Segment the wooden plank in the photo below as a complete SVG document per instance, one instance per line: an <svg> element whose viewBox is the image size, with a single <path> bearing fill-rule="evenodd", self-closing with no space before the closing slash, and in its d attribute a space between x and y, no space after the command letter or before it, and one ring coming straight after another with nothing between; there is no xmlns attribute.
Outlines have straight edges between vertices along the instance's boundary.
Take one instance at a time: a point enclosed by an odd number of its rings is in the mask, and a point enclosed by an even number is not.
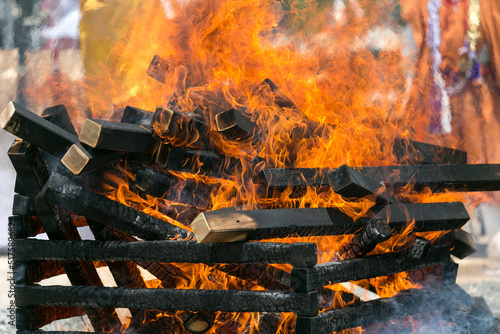
<svg viewBox="0 0 500 334"><path fill-rule="evenodd" d="M153 118L154 113L150 111L137 108L129 106L127 106L124 111L121 120L122 123L136 124L142 126L149 127Z"/></svg>
<svg viewBox="0 0 500 334"><path fill-rule="evenodd" d="M282 209L229 211L223 210L203 212L190 224L199 243L228 242L277 238L284 238L289 236L332 235L337 235L353 233L361 229L365 225L360 222L354 222L351 218L335 208L308 208L304 209Z"/></svg>
<svg viewBox="0 0 500 334"><path fill-rule="evenodd" d="M93 192L80 186L73 180L58 174L52 174L48 179L40 193L40 198L48 202L60 205L66 209L75 213L97 221L141 238L150 240L165 239L172 239L178 237L183 239L192 237L192 234L188 231L135 209Z"/></svg>
<svg viewBox="0 0 500 334"><path fill-rule="evenodd" d="M35 215L35 213L33 207L33 202L29 197L20 195L18 194L14 194L14 196L12 212L13 215L26 215L31 216Z"/></svg>
<svg viewBox="0 0 500 334"><path fill-rule="evenodd" d="M382 182L366 176L352 168L346 165L341 166L329 174L329 178L330 184L335 192L346 198L356 198L358 199L367 196L376 196L376 201L379 203L397 203L397 201L393 194L386 190Z"/></svg>
<svg viewBox="0 0 500 334"><path fill-rule="evenodd" d="M139 262L154 261L165 263L200 263L209 264L214 263L253 264L288 263L295 266L308 267L315 265L317 261L316 244L312 243L296 243L292 244L284 243L265 242L208 244L199 244L194 241L148 241L136 242L114 241L92 241L88 240L70 241L61 240L57 241L37 240L30 239L26 240L19 240L18 257L19 261L44 260L53 260L70 261L76 259L83 261L135 261Z"/></svg>
<svg viewBox="0 0 500 334"><path fill-rule="evenodd" d="M93 148L128 152L133 153L148 154L152 154L156 148L158 140L154 138L152 132L148 129L139 125L92 119L87 119L84 124L79 138L81 142L86 144Z"/></svg>
<svg viewBox="0 0 500 334"><path fill-rule="evenodd" d="M359 167L354 169L366 176L381 181L390 189L396 189L411 185L416 191L428 186L433 192L454 191L495 191L500 190L500 164L475 164L473 165L423 165L393 166ZM290 187L296 192L303 191L308 187L323 188L330 186L328 175L334 169L322 168L307 168L285 169L269 168L261 171L254 181L261 184L267 188L270 195L276 194Z"/></svg>
<svg viewBox="0 0 500 334"><path fill-rule="evenodd" d="M383 298L362 303L358 305L327 311L313 317L298 317L296 323L296 332L306 334L327 334L345 329L368 325L377 322L405 318L406 316L429 312L429 310L441 310L447 313L459 312L460 309L466 308L472 304L472 298L457 285L454 284L440 289L411 289L400 292L392 298ZM442 310L444 306L447 310Z"/></svg>
<svg viewBox="0 0 500 334"><path fill-rule="evenodd" d="M75 136L78 136L70 117L65 106L61 104L62 105L58 105L46 108L41 114L42 117L52 123L60 127Z"/></svg>
<svg viewBox="0 0 500 334"><path fill-rule="evenodd" d="M451 254L455 256L460 259L463 259L475 253L478 249L476 244L472 235L465 231L461 229L457 229L449 232L448 234L444 236L441 240L449 244L451 248Z"/></svg>
<svg viewBox="0 0 500 334"><path fill-rule="evenodd" d="M79 142L78 138L74 135L26 109L13 102L10 101L0 116L0 125L7 131L31 143L52 154L59 152Z"/></svg>
<svg viewBox="0 0 500 334"><path fill-rule="evenodd" d="M16 300L19 307L28 307L38 305L59 306L94 307L111 307L115 308L130 307L148 309L171 310L206 311L237 312L292 312L307 316L315 316L318 312L318 297L317 292L299 293L275 291L216 290L186 289L141 289L113 287L52 286L37 286L17 285L16 290Z"/></svg>
<svg viewBox="0 0 500 334"><path fill-rule="evenodd" d="M339 283L390 275L396 273L418 269L441 264L449 258L449 245L440 245L435 247L421 258L415 258L412 253L412 249L396 252L331 262L319 264L311 268L293 268L291 275L292 289L295 291L310 291L319 287ZM415 246L420 249L420 243Z"/></svg>
<svg viewBox="0 0 500 334"><path fill-rule="evenodd" d="M152 60L147 70L147 75L160 82L164 84L166 83L166 78L168 71L170 68L170 66L168 62L159 56L155 55Z"/></svg>
<svg viewBox="0 0 500 334"><path fill-rule="evenodd" d="M64 155L60 162L74 174L77 175L99 168L110 162L117 162L122 157L118 152L98 149L94 149L83 144L78 143L71 146Z"/></svg>
<svg viewBox="0 0 500 334"><path fill-rule="evenodd" d="M219 113L215 115L215 120L217 131L223 135L226 139L231 140L246 140L251 138L258 140L259 137L255 123L251 120L251 116L245 113L244 111L233 108L226 111Z"/></svg>
<svg viewBox="0 0 500 334"><path fill-rule="evenodd" d="M434 164L467 164L467 152L446 147L434 145L402 138L396 138L393 147L393 152L397 159L398 163L403 164L415 165Z"/></svg>

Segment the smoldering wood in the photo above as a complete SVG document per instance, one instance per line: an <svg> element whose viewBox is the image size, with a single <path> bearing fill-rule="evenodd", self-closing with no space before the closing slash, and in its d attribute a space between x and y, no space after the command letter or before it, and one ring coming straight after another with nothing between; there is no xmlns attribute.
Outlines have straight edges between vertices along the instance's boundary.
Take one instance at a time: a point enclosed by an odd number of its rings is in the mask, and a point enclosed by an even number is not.
<svg viewBox="0 0 500 334"><path fill-rule="evenodd" d="M354 222L349 216L334 208L307 208L303 209L279 209L259 210L225 211L220 210L203 212L192 222L191 227L199 243L226 242L279 238L283 238L293 235L299 236L322 235L337 235L353 233L359 230L365 225L361 222Z"/></svg>
<svg viewBox="0 0 500 334"><path fill-rule="evenodd" d="M10 216L8 222L10 231L13 231L14 238L19 239L24 239L35 236L44 232L43 226L40 220L35 216Z"/></svg>
<svg viewBox="0 0 500 334"><path fill-rule="evenodd" d="M202 263L206 264L219 263L229 263L236 264L241 263L256 264L279 263L288 263L294 266L309 267L313 266L317 263L316 243L274 243L270 242L260 243L255 242L245 243L199 244L194 241L146 241L138 242L118 241L62 240L30 240L18 240L17 256L20 261L40 260L83 261L153 261L171 263Z"/></svg>
<svg viewBox="0 0 500 334"><path fill-rule="evenodd" d="M395 204L389 205L384 207L373 216L373 219L387 220L393 232L401 232L412 222L412 230L416 232L442 231L458 229L468 222L470 218L466 209L462 202L442 202L440 203L421 203Z"/></svg>
<svg viewBox="0 0 500 334"><path fill-rule="evenodd" d="M448 243L451 247L451 254L455 256L460 259L463 259L475 253L478 249L476 244L472 235L465 231L461 229L457 229L450 232L442 238L442 241Z"/></svg>
<svg viewBox="0 0 500 334"><path fill-rule="evenodd" d="M16 284L31 284L39 282L45 279L60 275L65 273L64 268L60 261L48 260L35 260L22 263L16 262L14 269L14 277Z"/></svg>
<svg viewBox="0 0 500 334"><path fill-rule="evenodd" d="M79 137L81 142L88 145L93 148L143 154L151 154L155 151L158 141L153 135L152 131L140 125L93 119L87 119L84 124Z"/></svg>
<svg viewBox="0 0 500 334"><path fill-rule="evenodd" d="M168 72L170 68L170 64L165 60L159 56L155 55L152 60L146 72L148 76L164 84L166 83L166 77Z"/></svg>
<svg viewBox="0 0 500 334"><path fill-rule="evenodd" d="M37 330L35 331L19 330L15 333L20 334L41 334L39 333L48 334L87 334L90 332L70 331L44 331L42 332ZM91 332L94 334L118 334L122 332L111 331L113 332L105 332L107 333L101 332Z"/></svg>
<svg viewBox="0 0 500 334"><path fill-rule="evenodd" d="M22 215L33 216L34 214L33 203L31 199L29 197L20 195L18 194L14 194L12 213L14 215Z"/></svg>
<svg viewBox="0 0 500 334"><path fill-rule="evenodd" d="M366 176L352 168L346 165L341 166L329 174L329 178L330 184L333 190L345 198L354 198L359 199L370 195L375 196L378 203L397 203L397 201L393 194L386 190L382 182L380 181Z"/></svg>
<svg viewBox="0 0 500 334"><path fill-rule="evenodd" d="M85 309L81 307L61 307L39 306L29 308L16 308L16 326L18 330L36 330L57 320L70 318L73 317L85 315Z"/></svg>
<svg viewBox="0 0 500 334"><path fill-rule="evenodd" d="M251 116L242 110L233 108L226 111L219 113L215 115L215 120L217 131L223 135L226 139L231 140L245 140L251 138L257 139L258 141L256 124L252 121Z"/></svg>
<svg viewBox="0 0 500 334"><path fill-rule="evenodd" d="M371 220L365 225L361 231L357 232L349 242L335 255L334 259L335 261L354 258L364 256L374 250L377 244L387 240L393 235L390 227L385 220Z"/></svg>
<svg viewBox="0 0 500 334"><path fill-rule="evenodd" d="M49 173L47 167L40 151L36 146L22 141L16 141L9 151L9 157L22 183L26 190L28 196L34 198L34 208L39 217L43 227L49 238L53 240L77 240L80 238L75 226L72 223L72 217L64 213L59 207L36 196L38 196L43 186L49 178ZM77 285L102 286L102 283L92 263L72 262L68 262L63 265L65 271L72 285ZM93 326L97 330L110 331L120 325L120 321L113 309L109 309L97 311L93 309L87 309L86 312Z"/></svg>
<svg viewBox="0 0 500 334"><path fill-rule="evenodd" d="M471 299L462 289L455 285L451 285L438 290L430 289L411 289L399 292L398 294L390 298L383 298L362 303L353 307L348 306L342 309L338 309L324 312L314 317L298 317L296 323L296 332L307 334L326 334L336 331L371 324L375 322L384 321L401 318L411 315L426 312L430 310L459 310L462 305L471 303Z"/></svg>
<svg viewBox="0 0 500 334"><path fill-rule="evenodd" d="M115 287L50 286L39 286L17 285L16 290L16 300L19 307L28 307L37 305L58 306L93 307L115 308L120 307L142 309L203 311L238 312L293 312L300 315L311 316L318 314L318 299L317 292L299 293L272 291L218 290L184 289L139 289Z"/></svg>
<svg viewBox="0 0 500 334"><path fill-rule="evenodd" d="M74 135L45 119L41 117L13 102L9 103L0 116L0 123L3 129L31 143L52 154L54 154L68 148L70 146L79 142L78 138Z"/></svg>
<svg viewBox="0 0 500 334"><path fill-rule="evenodd" d="M142 126L149 127L153 118L154 113L150 111L138 108L127 106L124 110L121 120L122 123L136 124Z"/></svg>
<svg viewBox="0 0 500 334"><path fill-rule="evenodd" d="M61 104L44 109L44 111L40 114L43 118L65 130L74 136L78 136L71 119L69 115L65 106Z"/></svg>
<svg viewBox="0 0 500 334"><path fill-rule="evenodd" d="M453 191L495 191L500 190L500 164L475 164L473 165L431 165L397 166L359 167L355 169L368 177L382 181L389 189L396 189L411 185L417 191L427 187L434 192ZM269 194L278 193L290 187L296 192L303 190L307 187L322 188L329 187L327 175L334 169L322 168L310 168L280 169L263 169L256 178L256 182L266 186Z"/></svg>
<svg viewBox="0 0 500 334"><path fill-rule="evenodd" d="M157 239L172 239L178 236L183 239L191 237L191 233L174 225L112 200L104 196L95 193L78 185L78 184L66 177L58 174L52 174L45 184L40 194L40 198L46 201L60 205L70 211L113 227L144 239L154 240Z"/></svg>
<svg viewBox="0 0 500 334"><path fill-rule="evenodd" d="M209 121L204 118L201 114L194 113L183 113L170 109L159 106L156 109L150 125L156 135L163 139L165 143L175 147L197 149L204 149L211 148L210 141L208 137L208 133L211 129Z"/></svg>
<svg viewBox="0 0 500 334"><path fill-rule="evenodd" d="M412 257L409 250L402 251L332 262L319 264L311 268L293 268L291 275L291 286L294 291L310 291L319 287L342 282L353 281L398 273L440 264L444 262L449 255L449 246L445 245L440 245L435 247L423 257L419 260Z"/></svg>
<svg viewBox="0 0 500 334"><path fill-rule="evenodd" d="M137 328L136 331L139 334L188 334L192 333L185 329L181 321L174 316L165 316L158 319L159 320L152 321L148 323L143 326Z"/></svg>
<svg viewBox="0 0 500 334"><path fill-rule="evenodd" d="M61 159L61 163L75 175L88 172L97 168L101 168L108 163L112 162L116 162L122 157L119 153L115 151L101 150L92 148L80 143L78 143L73 145L69 148Z"/></svg>
<svg viewBox="0 0 500 334"><path fill-rule="evenodd" d="M445 164L467 164L467 152L442 146L434 145L425 143L402 138L396 138L393 147L393 152L397 159L398 163L403 164L413 165L436 164L440 165Z"/></svg>
<svg viewBox="0 0 500 334"><path fill-rule="evenodd" d="M211 313L207 312L191 312L183 321L183 325L189 332L194 333L204 333L210 329L213 325L214 317Z"/></svg>
<svg viewBox="0 0 500 334"><path fill-rule="evenodd" d="M290 284L290 273L276 267L267 265L249 264L234 265L228 264L213 265L212 267L227 274L241 279L251 281L264 288L267 290L291 291Z"/></svg>

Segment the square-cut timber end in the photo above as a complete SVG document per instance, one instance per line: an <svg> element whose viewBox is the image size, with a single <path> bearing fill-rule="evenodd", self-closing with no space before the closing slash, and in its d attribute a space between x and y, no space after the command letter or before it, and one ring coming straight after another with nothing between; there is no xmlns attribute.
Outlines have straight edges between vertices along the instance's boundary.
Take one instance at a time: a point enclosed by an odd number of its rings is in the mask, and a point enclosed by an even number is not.
<svg viewBox="0 0 500 334"><path fill-rule="evenodd" d="M82 128L79 138L80 141L94 148L96 147L99 141L101 133L102 127L101 125L89 119L86 119Z"/></svg>

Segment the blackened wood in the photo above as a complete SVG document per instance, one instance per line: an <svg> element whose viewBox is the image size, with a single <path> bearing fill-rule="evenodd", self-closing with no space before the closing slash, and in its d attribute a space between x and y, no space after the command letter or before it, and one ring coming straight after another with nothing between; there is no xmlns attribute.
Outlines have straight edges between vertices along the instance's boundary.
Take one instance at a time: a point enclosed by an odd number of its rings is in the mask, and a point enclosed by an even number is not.
<svg viewBox="0 0 500 334"><path fill-rule="evenodd" d="M39 282L45 279L60 275L65 273L64 269L60 261L48 260L35 260L22 263L16 263L14 270L14 277L17 284L31 284Z"/></svg>
<svg viewBox="0 0 500 334"><path fill-rule="evenodd" d="M39 330L31 331L21 330L19 330L15 333L20 334L69 334L87 334L90 332L70 331L43 331ZM90 333L97 334L120 334L123 332L119 332L114 331L110 332L105 332L107 333L101 332L92 332Z"/></svg>
<svg viewBox="0 0 500 334"><path fill-rule="evenodd" d="M137 108L129 106L127 106L124 111L121 120L122 123L136 124L139 125L149 127L153 118L154 113L150 111Z"/></svg>
<svg viewBox="0 0 500 334"><path fill-rule="evenodd" d="M357 232L349 242L335 255L334 259L335 261L349 259L364 256L374 250L377 244L387 240L393 235L390 227L385 220L374 219L376 220L371 220L365 225L361 231Z"/></svg>
<svg viewBox="0 0 500 334"><path fill-rule="evenodd" d="M179 171L200 174L216 174L217 170L221 167L224 161L224 157L214 152L208 151L193 150L177 148L167 144L160 144L155 156L155 163L157 164L166 170Z"/></svg>
<svg viewBox="0 0 500 334"><path fill-rule="evenodd" d="M18 194L14 194L14 196L12 212L13 215L26 215L30 216L34 215L33 203L31 199L29 197L20 195Z"/></svg>
<svg viewBox="0 0 500 334"><path fill-rule="evenodd" d="M17 329L30 330L36 330L54 321L79 316L85 315L85 311L84 308L78 307L61 307L39 306L31 308L16 308L16 325Z"/></svg>
<svg viewBox="0 0 500 334"><path fill-rule="evenodd" d="M259 242L223 244L199 244L194 241L145 241L141 242L111 241L105 242L85 240L74 241L18 240L17 256L20 261L26 261L38 259L44 260L111 261L154 261L172 263L256 263L288 263L295 266L309 267L315 265L317 260L316 243L296 243L292 244L284 243Z"/></svg>
<svg viewBox="0 0 500 334"><path fill-rule="evenodd" d="M245 113L244 111L233 108L232 109L219 113L215 116L215 120L217 128L217 131L221 133L226 139L233 140L243 140L248 139L254 137L256 140L256 131L257 131L255 123L251 120L251 116Z"/></svg>
<svg viewBox="0 0 500 334"><path fill-rule="evenodd" d="M78 175L98 168L102 168L106 164L110 162L116 162L122 157L118 152L98 149L94 149L83 144L79 143L73 145L69 148L61 159L61 163L69 169L73 174Z"/></svg>
<svg viewBox="0 0 500 334"><path fill-rule="evenodd" d="M451 248L451 254L455 256L460 259L463 259L473 254L477 251L477 246L472 235L465 231L461 229L457 229L450 232L442 238L442 241L448 243Z"/></svg>
<svg viewBox="0 0 500 334"><path fill-rule="evenodd" d="M442 231L458 229L468 222L470 218L466 209L462 202L444 202L442 203L411 203L403 205L399 205L395 204L386 206L376 214L373 218L387 221L394 232L403 231L410 223L414 224L412 230L418 232Z"/></svg>
<svg viewBox="0 0 500 334"><path fill-rule="evenodd" d="M170 66L168 62L159 56L155 55L152 60L146 72L148 76L149 76L158 81L164 84L166 83L166 78L168 71L170 68Z"/></svg>
<svg viewBox="0 0 500 334"><path fill-rule="evenodd" d="M14 192L16 193L24 196L27 195L26 191L25 191L23 186L18 176L16 174L16 179L15 183ZM15 139L18 140L20 139Z"/></svg>
<svg viewBox="0 0 500 334"><path fill-rule="evenodd" d="M19 239L23 239L35 236L44 232L43 226L38 217L34 216L9 216L9 228L13 233L14 238Z"/></svg>
<svg viewBox="0 0 500 334"><path fill-rule="evenodd" d="M50 122L13 102L9 103L0 116L0 123L3 129L31 143L52 154L56 153L65 149L74 144L79 142L76 136Z"/></svg>
<svg viewBox="0 0 500 334"><path fill-rule="evenodd" d="M330 185L335 192L346 198L360 198L372 195L376 196L377 202L392 203L396 203L397 201L393 194L387 191L381 181L368 177L346 165L343 165L329 174Z"/></svg>
<svg viewBox="0 0 500 334"><path fill-rule="evenodd" d="M382 181L388 188L396 189L411 185L418 191L428 186L433 192L452 191L493 191L500 190L500 164L477 164L473 165L431 165L362 167L355 169L367 176ZM308 186L317 188L328 187L329 185L327 176L331 169L321 168L298 168L296 169L264 169L255 180L259 183L265 185L271 194L275 191L282 191L291 186L295 191L303 190Z"/></svg>
<svg viewBox="0 0 500 334"><path fill-rule="evenodd" d="M41 114L43 118L65 130L75 136L78 136L70 117L64 105L57 105L45 109Z"/></svg>
<svg viewBox="0 0 500 334"><path fill-rule="evenodd" d="M79 137L80 141L94 148L144 154L152 154L156 148L158 141L154 138L151 130L139 125L93 119L87 119L84 124Z"/></svg>
<svg viewBox="0 0 500 334"><path fill-rule="evenodd" d="M415 165L434 164L467 164L467 152L455 149L415 141L402 138L396 138L393 147L393 151L397 159L398 163L403 164Z"/></svg>
<svg viewBox="0 0 500 334"><path fill-rule="evenodd" d="M80 238L75 226L72 223L72 217L66 214L57 206L42 199L38 196L43 186L49 178L49 173L40 151L36 146L22 141L16 141L9 151L9 157L20 178L27 192L27 195L34 198L34 208L49 238L53 240L77 240ZM64 263L64 268L70 282L74 285L102 286L102 283L92 263L72 262ZM120 321L113 309L109 309L97 311L93 309L87 309L86 312L93 326L97 330L111 331L114 328L121 325Z"/></svg>
<svg viewBox="0 0 500 334"><path fill-rule="evenodd" d="M189 332L194 333L204 333L208 331L212 327L214 318L213 313L207 312L190 312L187 316L183 321L183 325Z"/></svg>
<svg viewBox="0 0 500 334"><path fill-rule="evenodd" d="M290 284L290 273L272 266L266 265L246 264L238 265L223 264L219 265L215 265L212 267L229 275L245 280L254 282L267 290L291 291Z"/></svg>
<svg viewBox="0 0 500 334"><path fill-rule="evenodd" d="M201 243L222 242L227 242L276 238L282 238L294 235L299 236L322 235L336 235L353 233L365 226L362 222L355 223L349 216L334 208L306 208L304 209L281 209L259 210L229 211L208 211L202 213L192 222L191 227L196 235L197 241Z"/></svg>
<svg viewBox="0 0 500 334"><path fill-rule="evenodd" d="M165 143L176 147L196 149L200 149L210 147L207 135L210 128L210 124L202 115L194 113L183 113L159 106L156 109L150 125L156 135L163 139Z"/></svg>
<svg viewBox="0 0 500 334"><path fill-rule="evenodd" d="M319 264L312 268L293 268L291 275L291 286L294 291L310 291L318 287L324 286L332 284L389 275L395 273L417 269L440 264L449 256L449 246L445 245L435 247L425 256L421 259L416 259L410 255L411 250L383 254L351 259Z"/></svg>
<svg viewBox="0 0 500 334"><path fill-rule="evenodd" d="M299 117L302 118L302 122L295 124L292 129L289 129L292 137L299 138L308 137L312 135L316 129L320 129L324 125L317 121L314 121L306 117L303 113L283 91L273 82L267 78L262 82L253 90L252 95L261 97L273 103L284 111Z"/></svg>
<svg viewBox="0 0 500 334"><path fill-rule="evenodd" d="M307 334L325 334L350 328L367 325L376 322L402 318L411 315L426 312L430 310L446 310L447 315L453 310L458 311L463 304L471 304L472 302L470 297L456 285L453 285L448 287L437 290L421 289L412 289L403 291L391 298L386 298L365 302L355 306L349 306L342 309L327 311L313 317L298 317L296 324L296 332Z"/></svg>
<svg viewBox="0 0 500 334"><path fill-rule="evenodd" d="M66 209L78 214L105 224L144 239L172 239L178 236L182 238L189 238L191 233L162 220L156 218L95 193L80 186L68 178L54 173L47 181L40 194L40 198L62 206Z"/></svg>
<svg viewBox="0 0 500 334"><path fill-rule="evenodd" d="M316 292L300 293L269 291L222 290L174 289L146 289L95 287L36 286L18 285L16 289L16 300L19 307L28 307L36 305L90 307L101 307L112 308L123 307L141 309L176 310L205 311L240 312L293 312L301 315L312 316L318 313L318 297Z"/></svg>

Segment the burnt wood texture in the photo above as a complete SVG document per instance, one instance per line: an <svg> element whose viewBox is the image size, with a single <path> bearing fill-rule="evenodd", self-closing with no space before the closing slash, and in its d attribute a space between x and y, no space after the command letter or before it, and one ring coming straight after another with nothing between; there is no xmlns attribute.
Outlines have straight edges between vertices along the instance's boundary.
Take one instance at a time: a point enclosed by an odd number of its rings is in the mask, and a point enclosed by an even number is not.
<svg viewBox="0 0 500 334"><path fill-rule="evenodd" d="M139 237L150 240L161 239L172 239L178 236L181 238L190 238L190 232L170 224L167 222L148 215L142 212L97 194L87 189L80 186L68 178L64 176L56 174L52 174L44 186L40 194L40 198L62 206L66 209L80 215L82 215L113 227Z"/></svg>
<svg viewBox="0 0 500 334"><path fill-rule="evenodd" d="M428 186L433 192L452 191L493 191L500 190L500 164L474 164L472 165L423 165L401 166L360 167L355 169L366 176L382 182L390 189L396 189L411 185L416 191ZM312 168L278 169L263 169L255 181L264 185L271 192L276 191L280 192L290 187L296 192L304 191L307 186L318 188L329 187L328 174L334 170L325 168Z"/></svg>
<svg viewBox="0 0 500 334"><path fill-rule="evenodd" d="M0 116L0 125L7 131L31 143L52 154L57 153L79 142L78 137L47 120L41 117L13 102L9 103Z"/></svg>
<svg viewBox="0 0 500 334"><path fill-rule="evenodd" d="M85 240L73 241L61 240L57 241L35 240L18 240L18 259L23 261L34 260L63 260L68 261L72 259L79 261L154 261L172 263L203 263L207 264L214 263L288 263L295 266L308 267L314 266L317 262L316 243L259 243L199 244L194 241L147 241L139 242L117 241L95 241Z"/></svg>
<svg viewBox="0 0 500 334"><path fill-rule="evenodd" d="M139 125L149 127L153 118L154 113L150 111L128 106L124 110L121 120L122 123L136 124Z"/></svg>
<svg viewBox="0 0 500 334"><path fill-rule="evenodd" d="M45 109L41 114L42 117L52 123L60 127L75 136L77 136L77 133L74 127L70 117L64 105L57 105Z"/></svg>
<svg viewBox="0 0 500 334"><path fill-rule="evenodd" d="M170 67L169 63L158 55L155 55L152 60L146 72L148 76L149 76L158 81L164 84L166 83L166 78L168 71Z"/></svg>
<svg viewBox="0 0 500 334"><path fill-rule="evenodd" d="M398 163L412 165L437 164L439 165L444 164L467 164L467 152L455 149L420 142L402 138L396 138L393 147L393 152L397 159Z"/></svg>
<svg viewBox="0 0 500 334"><path fill-rule="evenodd" d="M80 143L73 145L69 148L61 159L61 163L74 174L77 175L102 167L107 163L112 162L118 162L121 156L118 152L96 149L92 148Z"/></svg>
<svg viewBox="0 0 500 334"><path fill-rule="evenodd" d="M29 330L34 330L51 323L56 320L65 319L73 317L85 315L85 309L81 307L60 307L40 306L36 306L31 308L16 308L16 328L23 328Z"/></svg>
<svg viewBox="0 0 500 334"><path fill-rule="evenodd" d="M218 290L168 289L145 289L71 286L37 286L17 285L16 290L16 300L19 307L28 307L37 305L56 306L91 307L102 307L107 308L128 307L138 309L178 310L203 311L241 312L293 312L300 315L311 316L318 314L318 297L317 292L300 293L273 291Z"/></svg>
<svg viewBox="0 0 500 334"><path fill-rule="evenodd" d="M251 116L243 111L238 109L233 108L226 111L219 113L215 116L215 120L217 131L221 133L226 139L231 140L244 140L255 137L257 129L256 124L252 121Z"/></svg>

